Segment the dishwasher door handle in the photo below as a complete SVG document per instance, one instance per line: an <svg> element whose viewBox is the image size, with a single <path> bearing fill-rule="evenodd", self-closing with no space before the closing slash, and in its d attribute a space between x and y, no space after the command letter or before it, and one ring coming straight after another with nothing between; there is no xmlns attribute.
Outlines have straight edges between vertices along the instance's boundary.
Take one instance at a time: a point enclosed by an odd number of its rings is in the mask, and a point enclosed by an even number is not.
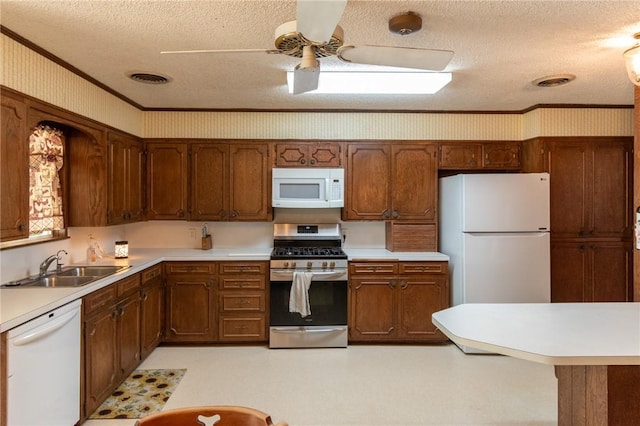
<svg viewBox="0 0 640 426"><path fill-rule="evenodd" d="M78 309L73 311L69 312L62 315L58 318L46 324L45 327L34 329L12 339L11 342L14 346L20 346L28 344L41 339L53 333L61 328L73 319L79 313Z"/></svg>

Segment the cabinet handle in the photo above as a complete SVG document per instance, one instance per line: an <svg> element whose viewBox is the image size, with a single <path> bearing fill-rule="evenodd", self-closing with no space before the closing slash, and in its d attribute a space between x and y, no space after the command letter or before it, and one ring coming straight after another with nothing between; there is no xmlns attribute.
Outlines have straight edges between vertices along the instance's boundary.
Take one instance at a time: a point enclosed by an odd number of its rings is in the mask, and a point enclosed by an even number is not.
<svg viewBox="0 0 640 426"><path fill-rule="evenodd" d="M385 209L383 212L382 216L385 218L389 218L390 216L390 215L389 211Z"/></svg>
<svg viewBox="0 0 640 426"><path fill-rule="evenodd" d="M220 214L221 217L224 218L226 217L227 213L226 211L222 211Z"/></svg>
<svg viewBox="0 0 640 426"><path fill-rule="evenodd" d="M112 311L110 317L113 320L115 320L118 314L118 310L116 309Z"/></svg>
<svg viewBox="0 0 640 426"><path fill-rule="evenodd" d="M306 161L304 158L300 160L300 164L304 165L305 163L306 165Z"/></svg>
<svg viewBox="0 0 640 426"><path fill-rule="evenodd" d="M390 282L390 286L393 288L397 287L396 286L396 282L395 280L391 280Z"/></svg>
<svg viewBox="0 0 640 426"><path fill-rule="evenodd" d="M397 211L393 210L395 211L393 211L391 216L395 219L399 217L399 213L398 215Z"/></svg>
<svg viewBox="0 0 640 426"><path fill-rule="evenodd" d="M145 301L148 299L148 295L146 291L142 293L142 300Z"/></svg>
<svg viewBox="0 0 640 426"><path fill-rule="evenodd" d="M317 162L313 159L311 159L310 162L311 165L313 165Z"/></svg>
<svg viewBox="0 0 640 426"><path fill-rule="evenodd" d="M21 223L18 223L17 228L20 232L25 232L26 228L25 224Z"/></svg>
<svg viewBox="0 0 640 426"><path fill-rule="evenodd" d="M181 209L178 213L178 218L179 216L181 218L185 216L185 212L182 210Z"/></svg>
<svg viewBox="0 0 640 426"><path fill-rule="evenodd" d="M235 210L231 213L231 217L235 218L236 217L237 217L239 213L238 214L237 210Z"/></svg>
<svg viewBox="0 0 640 426"><path fill-rule="evenodd" d="M401 289L405 290L408 286L408 282L406 280L402 280L401 283Z"/></svg>

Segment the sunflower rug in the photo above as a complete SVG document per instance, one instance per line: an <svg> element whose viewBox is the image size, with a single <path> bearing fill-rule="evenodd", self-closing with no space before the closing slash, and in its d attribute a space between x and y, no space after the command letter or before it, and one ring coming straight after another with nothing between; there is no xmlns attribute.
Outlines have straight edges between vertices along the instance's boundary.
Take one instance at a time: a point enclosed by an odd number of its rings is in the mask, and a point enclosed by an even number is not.
<svg viewBox="0 0 640 426"><path fill-rule="evenodd" d="M148 369L146 370L135 370L103 403L89 418L93 419L138 419L161 410L186 372L186 369Z"/></svg>

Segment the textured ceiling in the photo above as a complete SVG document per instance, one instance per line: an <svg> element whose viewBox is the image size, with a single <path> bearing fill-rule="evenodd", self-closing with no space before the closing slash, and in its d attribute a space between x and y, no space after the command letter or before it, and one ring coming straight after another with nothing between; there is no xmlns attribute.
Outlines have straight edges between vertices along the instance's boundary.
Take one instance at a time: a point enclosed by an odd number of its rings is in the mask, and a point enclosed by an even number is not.
<svg viewBox="0 0 640 426"><path fill-rule="evenodd" d="M327 109L453 111L472 110L517 111L539 104L588 104L633 105L633 87L626 75L621 53L633 44L633 32L640 32L640 1L609 0L501 1L349 1L340 22L345 34L345 44L363 44L444 49L456 51L446 70L453 73L453 81L436 95L371 96L302 94L293 96L287 93L285 71L294 68L300 59L261 53L240 53L173 55L159 55L164 50L273 48L274 32L278 25L296 18L296 0L200 0L0 0L0 21L3 26L70 64L144 108L307 110ZM405 36L395 35L388 30L388 19L404 11L414 11L423 17L423 31ZM576 80L564 87L538 88L530 83L537 78L562 73L576 74ZM171 77L171 83L162 86L137 83L126 77L135 71L157 73ZM378 67L348 64L331 57L321 59L321 70L382 70Z"/></svg>

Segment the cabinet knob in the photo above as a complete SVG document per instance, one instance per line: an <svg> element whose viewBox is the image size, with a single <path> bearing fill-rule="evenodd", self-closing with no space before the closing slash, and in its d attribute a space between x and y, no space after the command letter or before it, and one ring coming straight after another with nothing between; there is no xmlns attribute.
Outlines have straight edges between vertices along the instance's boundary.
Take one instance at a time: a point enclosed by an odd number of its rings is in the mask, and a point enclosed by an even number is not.
<svg viewBox="0 0 640 426"><path fill-rule="evenodd" d="M389 218L390 216L390 214L388 210L384 210L382 216L385 218Z"/></svg>
<svg viewBox="0 0 640 426"><path fill-rule="evenodd" d="M302 165L306 164L306 160L304 158L300 160L300 164L304 164Z"/></svg>
<svg viewBox="0 0 640 426"><path fill-rule="evenodd" d="M235 210L231 213L231 217L235 218L236 217L237 217L239 213Z"/></svg>
<svg viewBox="0 0 640 426"><path fill-rule="evenodd" d="M393 211L391 216L395 219L399 217L399 213L398 215L397 211L393 210L395 211Z"/></svg>
<svg viewBox="0 0 640 426"><path fill-rule="evenodd" d="M313 159L311 159L310 162L311 165L313 165L317 162Z"/></svg>

